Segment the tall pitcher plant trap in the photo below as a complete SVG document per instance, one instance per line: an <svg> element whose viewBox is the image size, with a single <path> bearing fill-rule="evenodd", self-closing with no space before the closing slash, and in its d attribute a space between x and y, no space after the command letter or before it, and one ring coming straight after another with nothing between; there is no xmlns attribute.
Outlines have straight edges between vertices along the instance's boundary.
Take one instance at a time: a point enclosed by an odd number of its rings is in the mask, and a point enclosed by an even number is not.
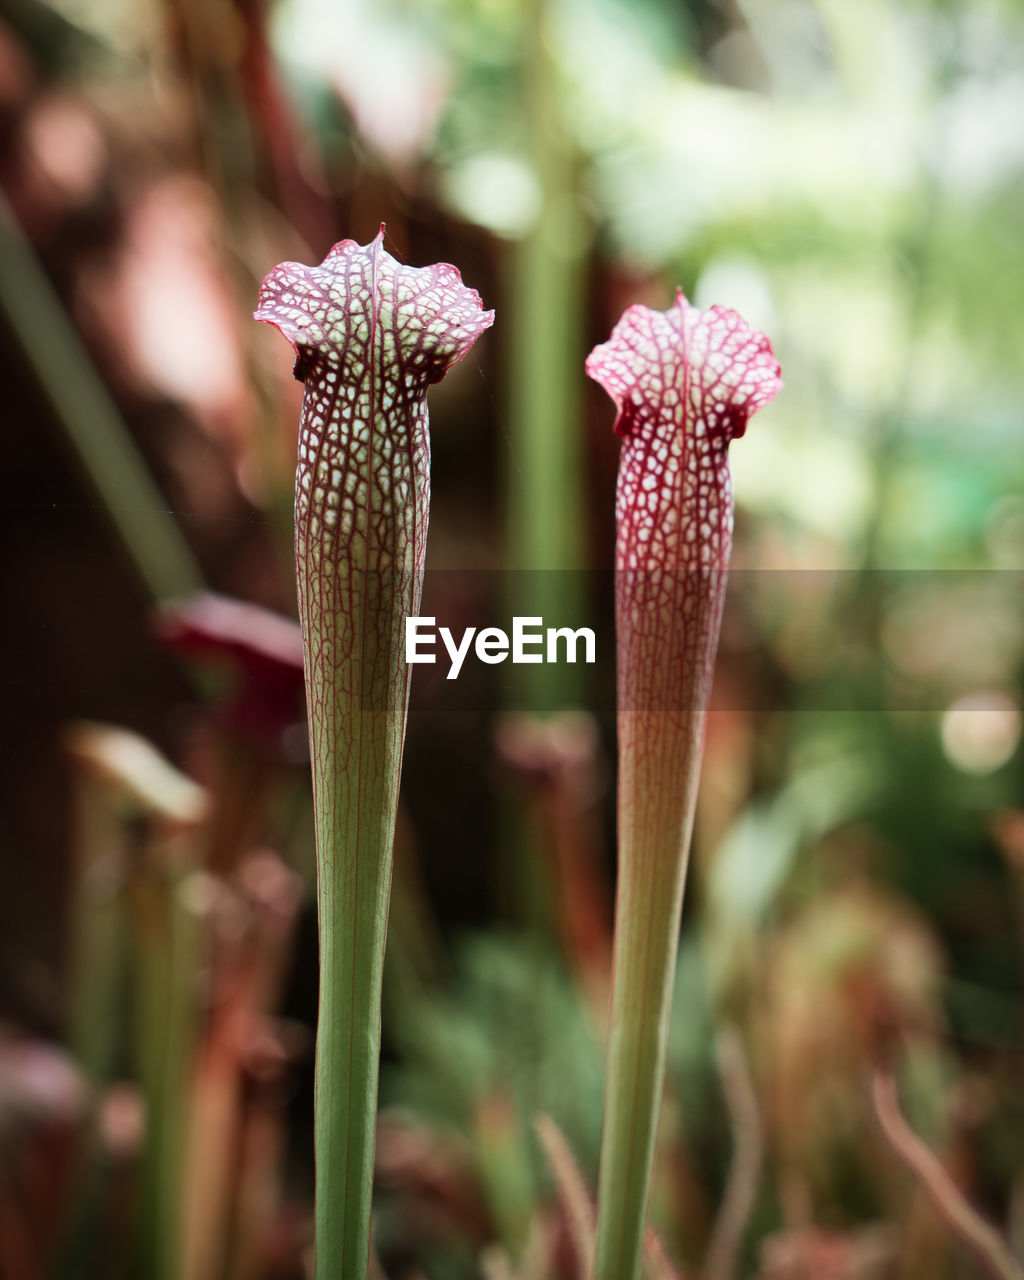
<svg viewBox="0 0 1024 1280"><path fill-rule="evenodd" d="M271 272L261 287L256 318L276 326L296 349L295 375L304 385L295 502L295 544L299 610L303 638L315 816L321 973L316 1058L316 1280L361 1280L367 1270L380 1037L380 1001L396 814L409 689L404 650L404 618L419 611L429 511L429 442L426 394L494 320L452 265L407 268L384 251L384 227L369 246L342 240L317 268L286 262Z"/></svg>

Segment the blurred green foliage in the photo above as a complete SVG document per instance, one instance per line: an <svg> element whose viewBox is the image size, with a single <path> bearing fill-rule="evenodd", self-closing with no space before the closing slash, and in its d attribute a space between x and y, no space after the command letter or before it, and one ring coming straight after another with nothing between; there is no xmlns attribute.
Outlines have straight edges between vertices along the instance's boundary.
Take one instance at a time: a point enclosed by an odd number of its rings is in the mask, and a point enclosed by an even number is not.
<svg viewBox="0 0 1024 1280"><path fill-rule="evenodd" d="M734 613L727 617L719 679L725 713L713 722L676 990L669 1089L653 1214L673 1255L698 1266L728 1177L734 1136L712 1043L723 1018L740 1028L761 1103L765 1156L739 1272L778 1279L765 1262L771 1237L811 1222L840 1237L880 1218L900 1225L912 1251L900 1275L971 1275L888 1160L868 1114L863 1076L874 1057L900 1049L910 1118L966 1178L970 1196L1019 1243L1024 1239L1021 960L1024 949L1024 841L1010 821L1024 808L1021 726L1024 414L1024 4L1017 0L551 0L538 8L502 0L277 0L265 14L294 115L291 182L306 182L342 234L365 237L374 219L425 229L457 264L470 252L497 283L495 345L505 384L579 385L550 454L560 469L541 501L511 484L522 426L499 390L487 443L501 456L490 470L459 425L465 390L438 389L438 500L432 517L442 560L499 563L503 528L564 540L597 569L610 539L611 413L585 394L575 343L600 340L628 301L666 306L678 284L700 305L729 304L772 337L787 387L731 452L738 511ZM600 1127L602 1033L567 957L486 902L443 926L454 977L402 987L385 1016L384 1100L407 1127L425 1126L427 1153L461 1136L441 1183L462 1188L462 1208L432 1235L423 1153L381 1189L378 1240L392 1274L475 1279L486 1243L530 1257L533 1210L551 1208L554 1188L529 1126L537 1109L555 1116L593 1185ZM240 86L245 5L7 0L3 24L31 67L31 95L70 94L102 125L110 153L100 209L114 191L124 207L102 250L111 257L133 202L166 173L186 173L208 202L221 275L248 346L252 282L279 257L318 253L275 188L270 148ZM225 514L199 482L169 505L226 589L291 602L291 585L265 544L235 562L219 559L225 526L275 519L255 475L277 467L277 489L289 487L293 448L282 391L266 371L239 433L263 461L245 455ZM77 320L105 310L109 292L89 283L91 233L59 234L15 181L38 137L10 110L4 188ZM514 346L502 318L531 245L540 262L571 262L581 285L551 341ZM441 899L461 875L443 833L418 832L428 881ZM544 57L555 145L523 101L528 48ZM117 312L124 349L113 365L126 419L152 389L131 377L130 333ZM191 471L206 479L239 441L191 424L203 442ZM493 789L487 762L432 776L426 787ZM11 441L37 438L38 412L13 407ZM472 856L495 863L473 809ZM157 344L172 349L183 316L167 313ZM538 163L555 152L564 168L553 182ZM137 431L156 458L158 431L147 421ZM66 643L75 658L82 622L73 617Z"/></svg>

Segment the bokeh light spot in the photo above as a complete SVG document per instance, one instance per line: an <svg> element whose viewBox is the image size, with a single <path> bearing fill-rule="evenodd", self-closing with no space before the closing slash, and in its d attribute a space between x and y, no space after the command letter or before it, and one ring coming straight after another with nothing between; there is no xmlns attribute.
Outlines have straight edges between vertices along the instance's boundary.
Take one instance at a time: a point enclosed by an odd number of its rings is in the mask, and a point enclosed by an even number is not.
<svg viewBox="0 0 1024 1280"><path fill-rule="evenodd" d="M1020 709L1012 697L1003 691L983 691L969 694L957 699L943 713L941 728L941 738L944 751L950 762L963 772L978 775L990 774L1008 762L1018 747L1022 726Z"/></svg>

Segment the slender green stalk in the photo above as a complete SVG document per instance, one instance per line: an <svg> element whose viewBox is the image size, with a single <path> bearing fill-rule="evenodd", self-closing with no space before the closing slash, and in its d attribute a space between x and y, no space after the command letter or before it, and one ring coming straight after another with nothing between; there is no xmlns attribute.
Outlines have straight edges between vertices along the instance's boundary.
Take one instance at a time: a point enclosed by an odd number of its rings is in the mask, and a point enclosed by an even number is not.
<svg viewBox="0 0 1024 1280"><path fill-rule="evenodd" d="M740 1034L733 1026L725 1026L717 1037L716 1050L722 1087L732 1126L733 1150L731 1165L704 1259L704 1280L734 1280L748 1221L755 1207L763 1160L762 1124L757 1095Z"/></svg>
<svg viewBox="0 0 1024 1280"><path fill-rule="evenodd" d="M67 1035L70 1047L91 1089L92 1106L87 1129L76 1157L66 1215L54 1251L53 1276L77 1276L95 1251L105 1175L97 1122L98 1102L111 1081L127 992L128 954L123 892L127 868L128 845L121 796L96 776L89 755L93 726L72 726L65 734L65 746L75 768L74 842L75 850L75 877L71 895L70 982Z"/></svg>
<svg viewBox="0 0 1024 1280"><path fill-rule="evenodd" d="M90 1084L99 1091L109 1083L117 1042L120 1010L123 1006L125 979L125 937L122 892L126 872L124 824L117 804L88 776L77 779L76 828L77 875L72 905L72 997L69 1003L69 1043Z"/></svg>
<svg viewBox="0 0 1024 1280"><path fill-rule="evenodd" d="M526 152L541 198L536 220L512 251L509 284L513 318L508 375L512 440L508 460L507 511L508 564L512 571L510 613L576 624L586 603L579 588L582 564L583 469L580 463L578 361L582 355L583 257L586 251L586 225L577 188L576 157L564 120L563 92L556 57L551 0L530 0L524 8L523 120ZM545 713L577 702L579 675L576 666L523 665L516 673L526 709Z"/></svg>
<svg viewBox="0 0 1024 1280"><path fill-rule="evenodd" d="M511 319L505 376L510 418L509 444L504 462L506 606L510 616L538 617L553 626L580 625L588 604L582 590L584 506L579 423L579 361L582 356L583 260L587 248L586 225L578 190L578 156L567 127L563 78L558 62L553 0L528 0L522 7L521 117L524 157L532 172L539 198L536 216L505 257L505 284ZM544 937L550 933L552 905L550 873L523 822L518 806L508 803L501 811L499 873L508 907ZM516 666L510 673L514 708L545 714L581 703L582 667L541 663Z"/></svg>
<svg viewBox="0 0 1024 1280"><path fill-rule="evenodd" d="M23 366L32 373L40 398L60 428L102 504L145 588L157 600L196 591L202 584L202 574L111 399L34 255L15 227L11 213L0 200L0 325L17 347Z"/></svg>
<svg viewBox="0 0 1024 1280"><path fill-rule="evenodd" d="M383 228L370 246L339 242L319 268L283 263L263 281L256 318L276 325L296 349L295 376L305 383L296 485L295 538L299 609L303 634L315 812L321 974L316 1073L316 1280L361 1280L368 1264L380 1029L381 988L396 814L410 676L405 657L405 618L418 613L429 503L429 449L426 392L494 320L452 266L408 269L383 250Z"/></svg>
<svg viewBox="0 0 1024 1280"><path fill-rule="evenodd" d="M189 834L154 835L147 840L144 856L146 865L134 879L130 893L135 939L134 987L136 1067L145 1104L146 1130L139 1173L137 1255L140 1272L157 1280L177 1280L181 1273L184 1218L185 1139L190 1127L190 1084L199 1027L199 977L203 952L203 935L189 871L198 861L197 843Z"/></svg>
<svg viewBox="0 0 1024 1280"><path fill-rule="evenodd" d="M744 432L749 415L772 398L780 384L777 365L764 335L753 333L735 313L719 308L699 313L680 295L666 314L639 305L627 309L608 342L594 350L587 362L588 373L603 385L619 407L616 430L624 439L617 492L616 604L619 764L618 795L619 876L616 903L612 1002L600 1171L595 1276L598 1280L633 1280L639 1269L665 1063L679 923L699 775L705 717L720 626L732 532L732 499L727 458L728 441Z"/></svg>
<svg viewBox="0 0 1024 1280"><path fill-rule="evenodd" d="M135 1064L146 1108L146 1128L139 1175L136 1252L140 1273L157 1280L176 1280L181 1227L182 1137L187 1127L187 1083L197 1022L197 984L201 939L186 887L189 869L197 864L198 837L206 820L206 792L166 761L149 743L124 729L80 722L67 728L65 745L78 770L82 800L79 835L85 879L76 902L78 993L85 1007L74 1011L71 1032L92 1084L102 1090L116 1043L117 957L122 893L126 901L132 934ZM75 1209L61 1258L61 1274L79 1274L83 1263L79 1250L88 1239L98 1182L83 1168L80 1204Z"/></svg>
<svg viewBox="0 0 1024 1280"><path fill-rule="evenodd" d="M137 1063L146 1106L146 1137L140 1174L139 1264L143 1273L157 1280L176 1280L180 1274L184 1219L183 1174L190 1105L189 1086L197 1035L199 970L202 952L202 932L190 889L190 878L176 869L156 866L146 884L136 886L134 898L136 929L137 966L135 991Z"/></svg>
<svg viewBox="0 0 1024 1280"><path fill-rule="evenodd" d="M550 1116L540 1113L534 1116L534 1128L553 1175L575 1254L578 1273L581 1277L588 1277L592 1271L594 1252L594 1228L595 1212L591 1194L588 1189L566 1138Z"/></svg>

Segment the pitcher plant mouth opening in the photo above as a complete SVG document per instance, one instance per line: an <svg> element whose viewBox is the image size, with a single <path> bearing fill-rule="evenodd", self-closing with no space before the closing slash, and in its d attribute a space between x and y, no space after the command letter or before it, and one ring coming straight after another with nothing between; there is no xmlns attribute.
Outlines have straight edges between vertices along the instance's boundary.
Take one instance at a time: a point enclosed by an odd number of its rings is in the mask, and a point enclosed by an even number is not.
<svg viewBox="0 0 1024 1280"><path fill-rule="evenodd" d="M616 589L619 877L616 904L611 1015L600 1170L595 1275L598 1280L632 1280L639 1270L665 1061L676 947L702 751L705 717L718 642L733 528L733 502L727 452L730 441L743 435L751 415L770 401L781 386L780 371L767 338L725 307L698 310L678 291L674 305L662 313L639 304L626 309L608 341L596 347L587 360L587 373L607 390L618 410L613 428L622 439L616 498Z"/></svg>
<svg viewBox="0 0 1024 1280"><path fill-rule="evenodd" d="M284 262L261 285L256 319L276 326L296 349L294 376L304 383L295 489L295 552L309 722L316 836L321 979L316 1063L316 1276L364 1276L368 1262L380 1031L380 999L395 824L411 670L405 662L405 618L419 610L429 507L429 441L426 393L471 347L494 318L450 264L415 269L399 263L383 248L384 226L366 247L347 239L336 244L319 267Z"/></svg>

